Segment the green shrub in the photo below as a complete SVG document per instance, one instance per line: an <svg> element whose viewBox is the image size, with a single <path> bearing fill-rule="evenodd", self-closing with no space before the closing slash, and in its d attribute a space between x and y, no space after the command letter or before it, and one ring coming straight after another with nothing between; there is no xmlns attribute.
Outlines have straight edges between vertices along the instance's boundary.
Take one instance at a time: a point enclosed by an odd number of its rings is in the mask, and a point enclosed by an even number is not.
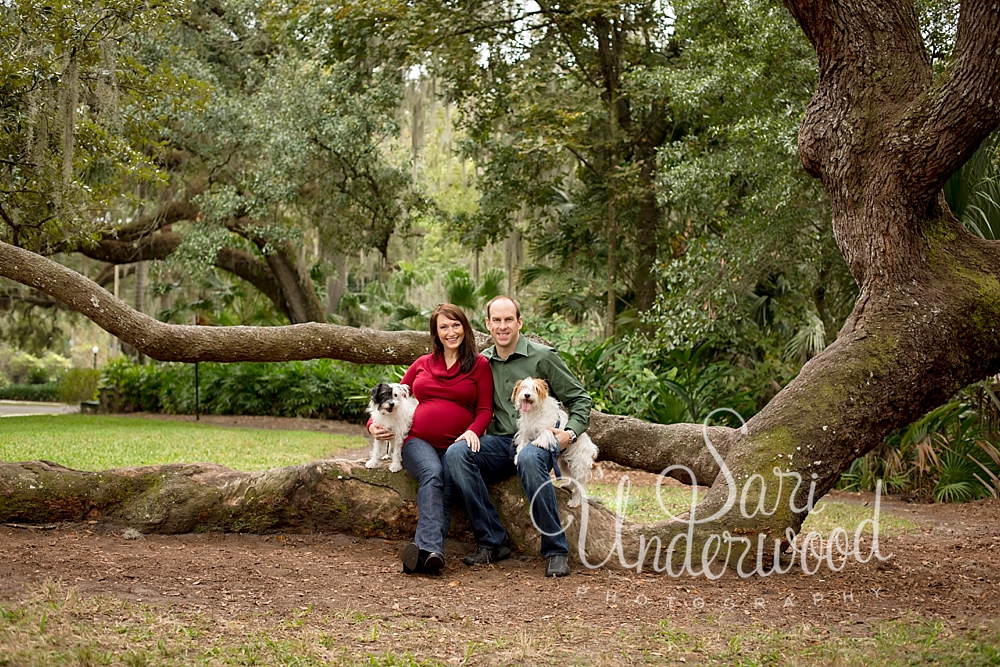
<svg viewBox="0 0 1000 667"><path fill-rule="evenodd" d="M401 367L381 366L362 366L326 359L301 362L267 363L199 363L200 410L207 414L245 414L336 419L359 422L364 420L369 390L376 383L400 377ZM111 361L104 368L103 385L118 387L122 410L192 414L195 410L194 365L173 363L140 365L119 357Z"/></svg>
<svg viewBox="0 0 1000 667"><path fill-rule="evenodd" d="M45 384L56 380L70 368L70 361L64 357L49 351L40 358L23 351L15 351L4 365L7 367L6 371L15 384Z"/></svg>
<svg viewBox="0 0 1000 667"><path fill-rule="evenodd" d="M748 419L757 411L756 398L747 390L752 384L750 376L761 372L768 362L765 358L750 368L740 368L706 344L688 349L659 350L649 346L639 336L627 337L624 341L590 339L586 330L569 324L557 317L534 323L529 333L536 333L552 343L575 376L579 378L592 397L595 409L612 414L627 415L655 423L700 422L715 408L728 407ZM732 414L715 415L713 423L739 427L741 422Z"/></svg>
<svg viewBox="0 0 1000 667"><path fill-rule="evenodd" d="M65 403L74 403L96 399L98 385L100 378L100 370L75 368L66 372L58 383L59 393L59 400Z"/></svg>
<svg viewBox="0 0 1000 667"><path fill-rule="evenodd" d="M11 384L8 386L0 389L0 400L31 401L35 401L54 402L59 401L59 391L57 383L45 383L43 384Z"/></svg>
<svg viewBox="0 0 1000 667"><path fill-rule="evenodd" d="M178 384L172 376L182 372L184 364L137 364L124 357L116 357L108 361L102 369L102 386L117 387L121 396L121 410L128 412L136 411L153 412L171 412L184 413L184 410L166 410L161 402L162 385L165 378L171 377L172 384Z"/></svg>

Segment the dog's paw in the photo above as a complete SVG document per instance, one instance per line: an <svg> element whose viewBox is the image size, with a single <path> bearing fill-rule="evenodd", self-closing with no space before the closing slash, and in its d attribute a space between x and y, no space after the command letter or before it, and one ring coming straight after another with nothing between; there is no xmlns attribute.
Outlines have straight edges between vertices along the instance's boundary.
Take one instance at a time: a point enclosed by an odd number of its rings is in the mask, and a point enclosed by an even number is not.
<svg viewBox="0 0 1000 667"><path fill-rule="evenodd" d="M578 508L581 504L581 498L577 496L573 496L567 503L568 508Z"/></svg>
<svg viewBox="0 0 1000 667"><path fill-rule="evenodd" d="M384 460L388 460L391 458L389 454L387 453L381 456L381 460L386 461Z"/></svg>
<svg viewBox="0 0 1000 667"><path fill-rule="evenodd" d="M513 461L515 466L517 465L518 461L519 453L516 453Z"/></svg>
<svg viewBox="0 0 1000 667"><path fill-rule="evenodd" d="M365 467L369 469L373 469L378 467L379 463L377 460L369 460L365 463Z"/></svg>
<svg viewBox="0 0 1000 667"><path fill-rule="evenodd" d="M389 471L393 473L400 472L403 468L402 463L393 461L389 467Z"/></svg>

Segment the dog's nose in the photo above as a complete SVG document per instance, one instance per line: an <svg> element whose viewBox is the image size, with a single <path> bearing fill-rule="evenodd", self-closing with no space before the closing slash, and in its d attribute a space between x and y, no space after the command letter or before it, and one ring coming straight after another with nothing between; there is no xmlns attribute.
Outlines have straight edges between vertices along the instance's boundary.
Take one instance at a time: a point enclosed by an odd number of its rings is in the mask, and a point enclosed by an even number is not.
<svg viewBox="0 0 1000 667"><path fill-rule="evenodd" d="M387 406L387 412L392 412L394 408L394 403L389 403Z"/></svg>

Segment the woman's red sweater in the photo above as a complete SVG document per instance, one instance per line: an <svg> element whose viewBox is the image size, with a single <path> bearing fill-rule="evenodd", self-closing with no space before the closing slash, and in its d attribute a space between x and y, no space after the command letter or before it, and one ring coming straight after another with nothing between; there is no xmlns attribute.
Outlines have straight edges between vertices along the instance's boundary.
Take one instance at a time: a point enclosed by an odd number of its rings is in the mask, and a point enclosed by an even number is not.
<svg viewBox="0 0 1000 667"><path fill-rule="evenodd" d="M479 354L472 368L468 373L462 373L460 363L456 362L450 369L446 367L442 356L427 354L417 359L406 372L401 382L408 385L419 402L408 438L419 438L426 441L436 448L445 449L453 443L467 430L471 430L479 436L483 435L492 418L493 379L488 360Z"/></svg>

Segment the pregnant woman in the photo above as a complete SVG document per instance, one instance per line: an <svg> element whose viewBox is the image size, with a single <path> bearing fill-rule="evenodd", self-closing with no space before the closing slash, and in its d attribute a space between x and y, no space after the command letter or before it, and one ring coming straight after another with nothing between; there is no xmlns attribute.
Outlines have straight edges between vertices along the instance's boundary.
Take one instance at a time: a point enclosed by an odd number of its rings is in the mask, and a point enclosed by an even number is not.
<svg viewBox="0 0 1000 667"><path fill-rule="evenodd" d="M401 382L410 386L419 403L410 432L403 446L402 457L404 468L420 483L417 496L418 520L414 542L403 548L400 555L405 573L423 572L434 573L444 567L445 537L449 528L452 499L452 481L444 461L445 451L455 442L464 441L478 449L479 439L492 419L493 379L487 360L478 353L473 332L464 311L451 304L442 304L435 309L428 320L433 346L432 352L417 359L406 372ZM369 421L368 430L378 440L392 439L392 431Z"/></svg>

